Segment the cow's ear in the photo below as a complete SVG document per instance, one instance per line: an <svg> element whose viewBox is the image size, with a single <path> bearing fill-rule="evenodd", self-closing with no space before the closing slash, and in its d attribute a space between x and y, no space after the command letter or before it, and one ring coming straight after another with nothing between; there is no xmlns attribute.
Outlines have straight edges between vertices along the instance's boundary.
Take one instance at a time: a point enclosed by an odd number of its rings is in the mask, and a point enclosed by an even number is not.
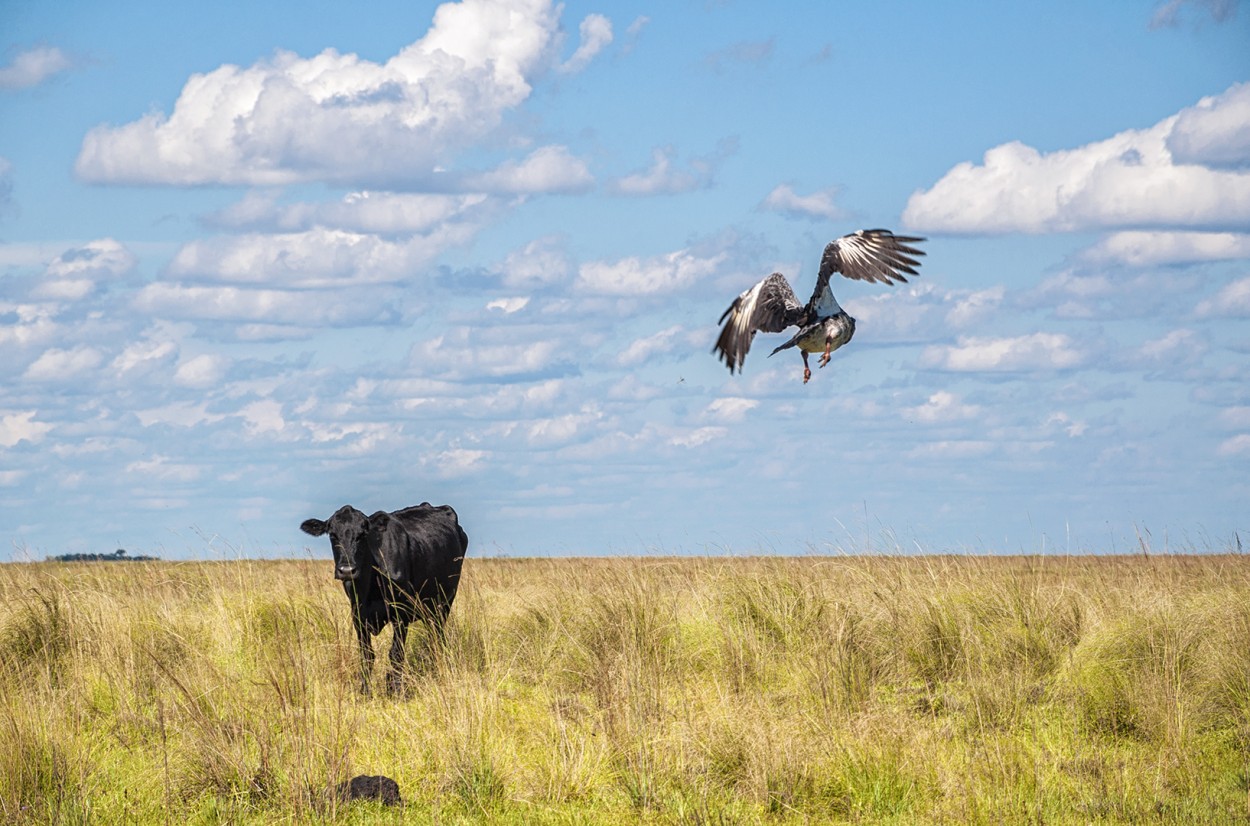
<svg viewBox="0 0 1250 826"><path fill-rule="evenodd" d="M327 532L328 526L326 522L316 519L309 519L300 524L300 529L307 534L314 536L322 536Z"/></svg>
<svg viewBox="0 0 1250 826"><path fill-rule="evenodd" d="M385 530L391 518L390 514L384 511L378 511L368 518L370 528L378 531Z"/></svg>

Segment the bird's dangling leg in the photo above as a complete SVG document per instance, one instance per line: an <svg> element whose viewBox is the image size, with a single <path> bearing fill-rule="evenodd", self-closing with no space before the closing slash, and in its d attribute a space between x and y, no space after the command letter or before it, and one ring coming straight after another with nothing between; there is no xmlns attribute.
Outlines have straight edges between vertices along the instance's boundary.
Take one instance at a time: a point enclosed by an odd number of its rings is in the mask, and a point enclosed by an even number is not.
<svg viewBox="0 0 1250 826"><path fill-rule="evenodd" d="M826 340L826 346L819 362L819 367L822 368L828 364L831 358L832 343L832 339L828 338Z"/></svg>
<svg viewBox="0 0 1250 826"><path fill-rule="evenodd" d="M801 350L804 366L804 374L803 383L805 384L809 382L811 375L811 371L808 362L808 352Z"/></svg>

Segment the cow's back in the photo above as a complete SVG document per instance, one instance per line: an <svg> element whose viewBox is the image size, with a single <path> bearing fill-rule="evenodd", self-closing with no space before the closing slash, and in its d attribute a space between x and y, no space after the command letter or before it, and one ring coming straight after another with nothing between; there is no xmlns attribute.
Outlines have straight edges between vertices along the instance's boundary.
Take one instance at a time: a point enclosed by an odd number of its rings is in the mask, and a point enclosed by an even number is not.
<svg viewBox="0 0 1250 826"><path fill-rule="evenodd" d="M433 596L432 585L442 591L449 603L454 596L467 547L467 536L459 524L455 510L448 505L435 506L425 503L393 512L383 541L388 545L384 553L396 555L391 564L399 583L426 597Z"/></svg>

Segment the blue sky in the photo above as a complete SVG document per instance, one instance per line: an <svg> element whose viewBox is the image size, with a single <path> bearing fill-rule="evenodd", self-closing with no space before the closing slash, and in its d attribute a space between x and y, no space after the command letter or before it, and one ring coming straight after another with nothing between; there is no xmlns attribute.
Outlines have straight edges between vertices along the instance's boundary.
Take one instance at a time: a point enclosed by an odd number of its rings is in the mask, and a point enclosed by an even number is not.
<svg viewBox="0 0 1250 826"><path fill-rule="evenodd" d="M177 558L322 554L297 526L349 502L368 512L428 501L456 506L477 554L1097 551L1229 547L1250 523L1250 11L1235 0L1047 4L489 2L178 4L3 0L0 12L0 560L119 548ZM929 238L920 278L895 288L838 279L836 297L859 322L855 339L805 386L797 353L766 354L785 338L764 334L734 377L710 353L720 314L738 293L775 270L808 295L825 242L856 229L880 226Z"/></svg>

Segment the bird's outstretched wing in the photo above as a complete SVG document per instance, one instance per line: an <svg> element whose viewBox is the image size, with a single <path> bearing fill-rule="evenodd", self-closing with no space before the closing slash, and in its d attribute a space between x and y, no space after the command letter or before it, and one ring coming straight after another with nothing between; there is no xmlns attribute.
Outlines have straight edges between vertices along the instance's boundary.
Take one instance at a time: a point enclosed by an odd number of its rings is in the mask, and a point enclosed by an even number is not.
<svg viewBox="0 0 1250 826"><path fill-rule="evenodd" d="M796 323L804 311L788 281L779 273L774 273L739 295L721 316L720 321L725 323L713 349L733 374L736 369L740 372L756 331L779 332Z"/></svg>
<svg viewBox="0 0 1250 826"><path fill-rule="evenodd" d="M926 254L912 245L927 240L921 237L901 236L883 228L857 231L832 241L826 246L821 262L816 285L810 304L820 303L822 294L829 290L830 276L836 272L851 279L890 284L907 282L906 275L916 276L920 263L916 257Z"/></svg>

